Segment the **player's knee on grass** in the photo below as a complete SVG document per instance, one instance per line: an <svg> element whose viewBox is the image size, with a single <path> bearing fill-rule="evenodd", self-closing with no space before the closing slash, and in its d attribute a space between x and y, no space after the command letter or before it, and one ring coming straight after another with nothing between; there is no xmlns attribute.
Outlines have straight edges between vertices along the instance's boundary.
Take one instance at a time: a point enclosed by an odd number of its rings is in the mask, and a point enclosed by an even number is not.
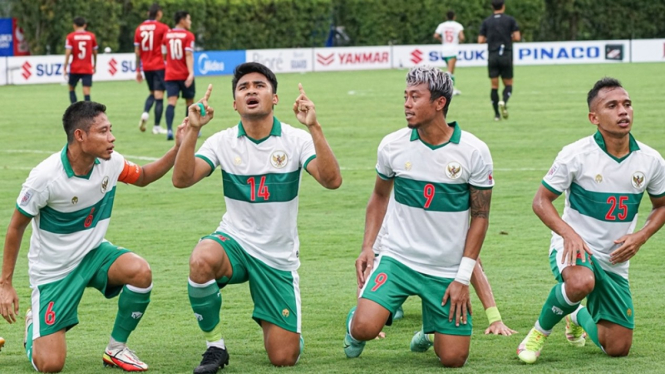
<svg viewBox="0 0 665 374"><path fill-rule="evenodd" d="M608 341L601 343L605 352L608 356L615 357L623 357L628 356L632 345L632 339L605 339Z"/></svg>
<svg viewBox="0 0 665 374"><path fill-rule="evenodd" d="M441 363L445 367L458 368L464 366L467 360L469 353L468 351L462 351L455 349L446 349L443 347L435 347L435 351Z"/></svg>
<svg viewBox="0 0 665 374"><path fill-rule="evenodd" d="M353 317L353 320L350 332L352 337L357 340L366 341L374 339L381 331L386 321L378 321L382 318L365 314L360 314L356 312Z"/></svg>
<svg viewBox="0 0 665 374"><path fill-rule="evenodd" d="M280 367L283 366L293 366L297 363L300 353L300 348L299 344L294 345L283 345L272 349L268 351L268 357L272 365Z"/></svg>
<svg viewBox="0 0 665 374"><path fill-rule="evenodd" d="M44 354L39 354L39 351L33 351L33 362L39 372L50 373L55 373L60 372L64 368L65 362L66 357L55 352L49 352L48 350L44 350Z"/></svg>

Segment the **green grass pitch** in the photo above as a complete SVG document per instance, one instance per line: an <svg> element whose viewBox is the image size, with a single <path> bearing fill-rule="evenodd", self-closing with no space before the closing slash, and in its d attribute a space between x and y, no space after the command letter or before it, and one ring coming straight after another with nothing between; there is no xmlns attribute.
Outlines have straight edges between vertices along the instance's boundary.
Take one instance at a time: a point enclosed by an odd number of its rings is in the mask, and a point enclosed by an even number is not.
<svg viewBox="0 0 665 374"><path fill-rule="evenodd" d="M487 322L478 299L473 295L474 330L469 361L458 373L588 372L665 373L665 333L662 267L663 233L655 235L633 259L631 277L636 313L634 344L629 357L618 359L606 357L592 343L579 350L567 345L561 324L556 327L535 367L524 366L515 355L516 347L533 324L554 281L548 263L549 231L531 211L531 198L561 147L596 131L587 119L586 94L595 81L606 75L620 79L634 100L635 118L633 134L639 140L663 152L665 147L662 125L663 64L608 64L604 65L517 66L509 120L494 123L485 68L459 68L455 77L462 95L454 97L448 117L489 144L494 160L496 186L494 190L489 231L481 255L504 321L520 333L510 337L482 335ZM251 318L252 304L246 284L224 288L221 321L230 356L229 373L321 373L438 372L442 370L432 350L421 355L409 351L410 338L420 325L420 301L411 297L404 306L406 318L385 329L387 339L368 342L360 359L346 360L342 348L346 313L355 302L354 262L362 241L365 207L375 179L376 148L383 136L406 125L402 111L405 70L280 74L276 116L284 122L298 126L291 109L300 81L317 107L318 118L342 168L344 183L339 190L327 191L305 173L300 193L301 285L305 351L295 368L278 369L271 366L264 351L261 330ZM151 265L155 279L152 301L141 324L130 338L129 345L150 367L150 373L191 373L206 348L187 298L188 257L198 238L215 230L225 208L219 171L190 189L178 190L171 185L170 175L144 189L119 184L108 240L140 253ZM69 100L65 87L60 85L0 86L0 231L3 238L22 183L33 166L63 147L66 138L60 120ZM92 99L106 104L116 139L116 150L141 165L160 156L172 145L161 136L138 132L137 124L147 92L145 85L134 82L94 82ZM67 333L68 353L65 373L104 373L101 357L113 324L117 300L107 301L94 290L85 294L79 308L80 324ZM215 84L210 104L216 109L216 117L204 130L199 143L215 132L237 124L239 118L232 108L230 77L197 78L199 97L209 82ZM8 341L0 356L0 373L34 373L22 350L23 322L12 325L1 323L0 334ZM30 291L26 274L30 229L25 235L14 277L22 316L29 304ZM644 199L639 227L650 210L649 201ZM182 101L176 109L177 119L185 114Z"/></svg>

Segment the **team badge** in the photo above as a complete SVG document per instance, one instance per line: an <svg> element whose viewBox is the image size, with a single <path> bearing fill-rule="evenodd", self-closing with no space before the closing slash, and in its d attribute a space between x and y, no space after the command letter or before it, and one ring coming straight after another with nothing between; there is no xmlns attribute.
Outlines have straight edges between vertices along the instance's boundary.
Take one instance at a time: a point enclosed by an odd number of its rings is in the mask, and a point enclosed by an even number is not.
<svg viewBox="0 0 665 374"><path fill-rule="evenodd" d="M242 161L242 159L238 156L236 156L233 161L233 162L236 166L241 165Z"/></svg>
<svg viewBox="0 0 665 374"><path fill-rule="evenodd" d="M405 164L405 169L408 171L410 171L412 167L412 163L409 161L408 160Z"/></svg>
<svg viewBox="0 0 665 374"><path fill-rule="evenodd" d="M102 181L101 186L101 191L102 193L106 193L108 186L109 180L108 176L105 176Z"/></svg>
<svg viewBox="0 0 665 374"><path fill-rule="evenodd" d="M632 316L632 311L629 307L629 309L627 309L626 314L628 317Z"/></svg>
<svg viewBox="0 0 665 374"><path fill-rule="evenodd" d="M71 203L74 205L78 203L78 197L74 196L71 200Z"/></svg>
<svg viewBox="0 0 665 374"><path fill-rule="evenodd" d="M290 314L289 310L287 309L283 309L282 313L283 317L288 318Z"/></svg>
<svg viewBox="0 0 665 374"><path fill-rule="evenodd" d="M460 164L456 162L452 162L447 165L447 166L445 171L447 176L451 179L457 179L461 176L462 172L462 168Z"/></svg>
<svg viewBox="0 0 665 374"><path fill-rule="evenodd" d="M633 173L631 180L632 185L637 189L641 189L644 186L645 182L645 177L643 173L638 171L638 172Z"/></svg>
<svg viewBox="0 0 665 374"><path fill-rule="evenodd" d="M21 206L24 206L29 202L33 195L32 192L28 191L26 191L23 196L20 203Z"/></svg>
<svg viewBox="0 0 665 374"><path fill-rule="evenodd" d="M595 177L595 182L597 183L601 183L603 180L603 178L601 174L597 174Z"/></svg>
<svg viewBox="0 0 665 374"><path fill-rule="evenodd" d="M279 169L285 167L288 162L288 159L286 153L282 151L276 151L271 155L270 160L272 166Z"/></svg>

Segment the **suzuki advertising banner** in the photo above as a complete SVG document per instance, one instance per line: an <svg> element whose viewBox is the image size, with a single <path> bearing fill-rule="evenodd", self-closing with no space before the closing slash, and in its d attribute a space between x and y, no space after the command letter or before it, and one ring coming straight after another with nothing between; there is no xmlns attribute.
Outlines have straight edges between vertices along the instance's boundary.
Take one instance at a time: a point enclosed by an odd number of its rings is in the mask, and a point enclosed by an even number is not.
<svg viewBox="0 0 665 374"><path fill-rule="evenodd" d="M434 44L430 45L419 45L393 46L393 68L410 68L417 65L428 65L442 67L446 66L441 50L441 44ZM483 44L460 44L458 50L456 67L480 66L486 66L487 62L487 47Z"/></svg>
<svg viewBox="0 0 665 374"><path fill-rule="evenodd" d="M391 50L392 46L383 46L375 47L369 46L367 47L346 47L324 48L314 48L314 71L364 70L388 69L392 67Z"/></svg>
<svg viewBox="0 0 665 374"><path fill-rule="evenodd" d="M232 74L235 67L240 64L245 62L246 51L242 50L234 50L232 51L207 51L195 52L194 57L194 68L195 76L226 75Z"/></svg>
<svg viewBox="0 0 665 374"><path fill-rule="evenodd" d="M650 40L632 40L632 62L665 62L665 39L652 39Z"/></svg>
<svg viewBox="0 0 665 374"><path fill-rule="evenodd" d="M273 72L278 73L301 72L308 72L313 70L313 51L310 47L305 49L273 49L251 50L247 50L245 58L247 62L258 62L270 68Z"/></svg>
<svg viewBox="0 0 665 374"><path fill-rule="evenodd" d="M8 84L26 84L55 83L66 82L63 66L64 64L64 55L52 55L48 56L33 56L7 57L7 72ZM96 72L93 76L93 81L127 80L135 79L135 56L132 52L122 54L98 54L97 61Z"/></svg>

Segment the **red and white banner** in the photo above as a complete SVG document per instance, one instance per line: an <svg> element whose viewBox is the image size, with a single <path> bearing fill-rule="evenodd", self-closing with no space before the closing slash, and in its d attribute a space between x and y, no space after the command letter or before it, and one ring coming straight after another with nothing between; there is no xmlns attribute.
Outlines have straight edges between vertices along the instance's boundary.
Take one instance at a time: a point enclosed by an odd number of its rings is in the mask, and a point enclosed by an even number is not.
<svg viewBox="0 0 665 374"><path fill-rule="evenodd" d="M392 67L391 46L383 46L379 47L346 47L324 48L314 48L314 71L364 70L388 69Z"/></svg>
<svg viewBox="0 0 665 374"><path fill-rule="evenodd" d="M48 56L16 56L7 58L7 84L14 84L18 85L27 84L54 83L66 82L64 75L64 55L50 55ZM93 76L93 81L101 81L126 80L135 79L135 56L132 52L123 54L98 54L97 61L96 72Z"/></svg>
<svg viewBox="0 0 665 374"><path fill-rule="evenodd" d="M410 68L417 65L428 65L442 67L446 66L446 65L440 44L418 45L393 46L393 68ZM487 66L487 46L484 44L460 44L458 48L456 67L480 66Z"/></svg>

